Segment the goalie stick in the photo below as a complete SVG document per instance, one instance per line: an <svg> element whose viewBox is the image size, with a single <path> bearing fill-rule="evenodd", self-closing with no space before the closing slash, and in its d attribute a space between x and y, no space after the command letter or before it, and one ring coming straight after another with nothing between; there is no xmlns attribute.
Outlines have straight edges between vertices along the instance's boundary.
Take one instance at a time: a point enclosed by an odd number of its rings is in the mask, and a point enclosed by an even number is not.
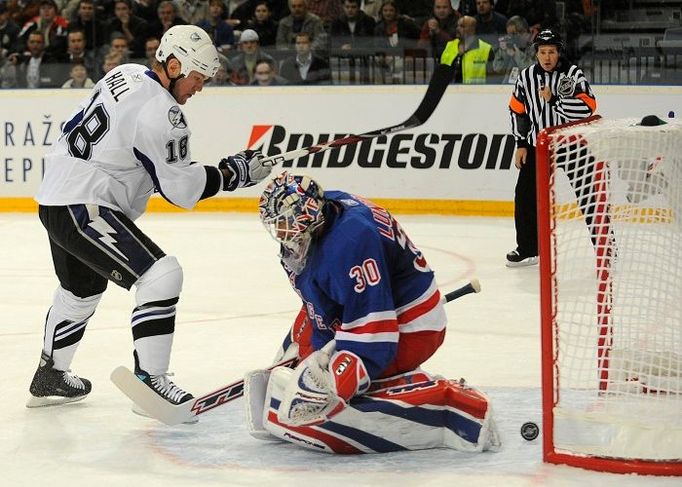
<svg viewBox="0 0 682 487"><path fill-rule="evenodd" d="M238 380L202 396L177 405L172 404L164 399L142 382L131 370L124 366L120 366L113 370L110 377L112 382L130 399L152 417L167 425L172 426L190 421L195 417L240 397L244 395L244 379ZM467 284L441 297L441 302L446 303L471 293L479 293L481 288L478 280L474 278ZM266 370L271 370L278 366L292 367L296 366L296 359L289 359L273 365Z"/></svg>
<svg viewBox="0 0 682 487"><path fill-rule="evenodd" d="M265 165L274 165L312 154L321 152L346 145L354 144L381 136L388 135L420 126L426 122L435 110L454 75L454 69L451 65L439 64L434 70L426 92L420 104L412 116L400 124L356 135L352 135L304 148L294 150L280 154L266 157L261 161Z"/></svg>

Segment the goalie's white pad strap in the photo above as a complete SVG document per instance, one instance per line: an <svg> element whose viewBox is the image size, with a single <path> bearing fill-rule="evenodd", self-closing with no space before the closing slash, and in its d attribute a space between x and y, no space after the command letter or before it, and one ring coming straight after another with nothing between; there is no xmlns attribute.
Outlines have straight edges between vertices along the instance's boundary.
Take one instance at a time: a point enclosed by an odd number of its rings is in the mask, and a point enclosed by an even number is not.
<svg viewBox="0 0 682 487"><path fill-rule="evenodd" d="M261 440L279 440L265 429L263 425L263 411L266 404L266 393L270 376L270 371L262 369L251 371L246 373L244 379L245 413L248 431L251 436Z"/></svg>

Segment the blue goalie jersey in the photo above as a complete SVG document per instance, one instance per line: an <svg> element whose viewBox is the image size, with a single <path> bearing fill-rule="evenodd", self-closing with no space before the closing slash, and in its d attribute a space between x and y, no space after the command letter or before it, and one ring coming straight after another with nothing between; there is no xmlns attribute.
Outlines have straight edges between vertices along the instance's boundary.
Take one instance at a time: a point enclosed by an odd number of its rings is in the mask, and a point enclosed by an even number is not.
<svg viewBox="0 0 682 487"><path fill-rule="evenodd" d="M299 275L289 271L289 278L302 300L312 327L312 347L317 350L334 338L337 350L348 350L358 355L364 362L371 379L386 377L414 369L431 356L443 341L447 321L433 273L422 254L409 239L399 224L387 210L357 196L339 191L325 191L325 197L331 207L325 213L326 221L324 233L311 248L305 268Z"/></svg>

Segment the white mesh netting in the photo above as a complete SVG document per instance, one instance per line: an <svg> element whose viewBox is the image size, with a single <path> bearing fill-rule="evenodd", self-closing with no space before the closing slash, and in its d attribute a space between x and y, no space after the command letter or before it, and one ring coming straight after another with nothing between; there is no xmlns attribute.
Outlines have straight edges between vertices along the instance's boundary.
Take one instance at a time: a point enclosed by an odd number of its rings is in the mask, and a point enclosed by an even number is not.
<svg viewBox="0 0 682 487"><path fill-rule="evenodd" d="M552 322L554 375L554 443L556 448L570 453L611 457L670 461L682 459L682 124L675 123L651 127L640 126L635 119L596 122L559 129L550 137L550 219L552 303L552 317L542 317Z"/></svg>

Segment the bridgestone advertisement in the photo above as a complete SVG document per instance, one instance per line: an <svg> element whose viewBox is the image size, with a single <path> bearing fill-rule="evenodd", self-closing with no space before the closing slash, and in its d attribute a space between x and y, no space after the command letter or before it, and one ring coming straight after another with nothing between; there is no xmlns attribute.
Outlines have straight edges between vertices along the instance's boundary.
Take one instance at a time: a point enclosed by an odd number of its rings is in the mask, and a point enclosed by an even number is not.
<svg viewBox="0 0 682 487"><path fill-rule="evenodd" d="M308 173L328 188L340 188L372 198L418 202L430 200L479 203L483 214L497 213L484 208L500 208L500 214L507 214L518 172L513 165L514 142L509 132L508 102L512 86L461 86L451 85L429 120L415 129L319 153L288 162L274 169ZM414 112L427 88L421 86L300 87L258 88L254 87L206 88L181 108L192 133L189 149L193 160L206 164L216 164L221 158L246 148L259 149L270 156L355 134L375 130L402 122ZM81 98L89 96L89 90L1 90L0 95L2 134L0 141L0 210L13 211L18 202L30 206L44 171L43 157L60 135L61 127ZM682 115L682 87L673 88L594 86L599 114L605 117L640 117L649 113L667 117L669 112ZM262 188L258 187L219 195L224 203L217 208L230 210L230 198L255 198Z"/></svg>

